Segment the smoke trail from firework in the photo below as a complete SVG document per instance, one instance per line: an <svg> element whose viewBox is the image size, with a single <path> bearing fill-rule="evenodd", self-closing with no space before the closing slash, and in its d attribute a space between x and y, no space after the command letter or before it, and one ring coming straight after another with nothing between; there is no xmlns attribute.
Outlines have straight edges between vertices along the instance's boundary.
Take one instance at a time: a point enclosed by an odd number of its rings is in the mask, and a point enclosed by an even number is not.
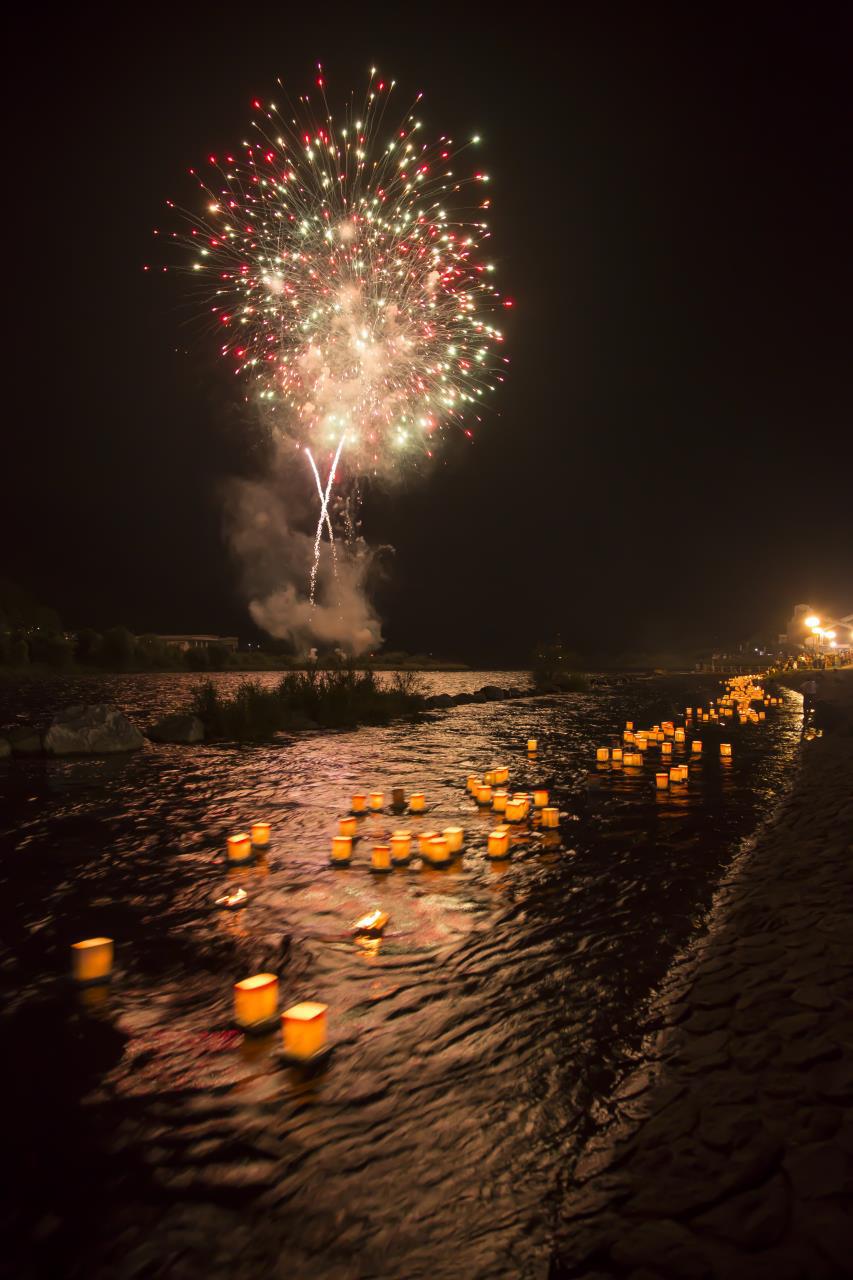
<svg viewBox="0 0 853 1280"><path fill-rule="evenodd" d="M335 554L334 535L328 509L329 500L337 468L344 442L343 436L338 445L329 473L325 492L323 491L319 473L310 450L306 450L316 481L321 500L321 508L316 531L314 546L314 559L311 572L310 587L310 603L314 604L316 589L316 580L320 554L320 546L324 521L328 527L333 563L333 572L335 567Z"/></svg>

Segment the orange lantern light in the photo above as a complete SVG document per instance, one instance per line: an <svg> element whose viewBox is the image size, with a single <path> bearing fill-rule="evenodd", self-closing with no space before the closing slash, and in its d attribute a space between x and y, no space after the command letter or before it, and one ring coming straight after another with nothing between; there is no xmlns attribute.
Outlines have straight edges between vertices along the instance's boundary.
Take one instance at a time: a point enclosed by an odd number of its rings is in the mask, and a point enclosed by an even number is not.
<svg viewBox="0 0 853 1280"><path fill-rule="evenodd" d="M278 979L276 975L268 973L261 973L234 983L234 1015L236 1024L243 1029L253 1029L261 1027L276 1016L278 1001Z"/></svg>
<svg viewBox="0 0 853 1280"><path fill-rule="evenodd" d="M231 863L240 863L250 861L253 855L251 839L248 834L241 833L227 838L227 860Z"/></svg>
<svg viewBox="0 0 853 1280"><path fill-rule="evenodd" d="M72 977L75 982L86 985L109 981L112 974L114 955L114 940L106 937L96 937L72 944Z"/></svg>
<svg viewBox="0 0 853 1280"><path fill-rule="evenodd" d="M325 1050L327 1031L327 1005L317 1002L302 1002L281 1013L281 1023L283 1050L287 1057L298 1062L307 1062L321 1054Z"/></svg>

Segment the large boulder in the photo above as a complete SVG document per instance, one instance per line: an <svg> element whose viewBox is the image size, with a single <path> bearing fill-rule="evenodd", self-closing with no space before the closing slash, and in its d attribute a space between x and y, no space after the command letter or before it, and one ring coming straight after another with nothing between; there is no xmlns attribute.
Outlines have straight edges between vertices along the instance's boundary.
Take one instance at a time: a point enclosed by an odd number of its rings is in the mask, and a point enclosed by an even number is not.
<svg viewBox="0 0 853 1280"><path fill-rule="evenodd" d="M453 705L453 700L449 694L445 693L441 693L427 698L425 705L430 708L446 708Z"/></svg>
<svg viewBox="0 0 853 1280"><path fill-rule="evenodd" d="M155 742L164 743L195 744L204 740L205 733L203 723L199 717L189 714L174 714L165 717L150 727L147 731L148 738Z"/></svg>
<svg viewBox="0 0 853 1280"><path fill-rule="evenodd" d="M485 700L490 701L494 701L503 700L506 696L503 688L493 685L485 685L478 691L483 695Z"/></svg>
<svg viewBox="0 0 853 1280"><path fill-rule="evenodd" d="M107 704L93 704L88 706L76 705L66 709L55 716L45 736L44 749L48 752L57 755L82 754L107 754L140 750L144 744L143 735L118 709Z"/></svg>
<svg viewBox="0 0 853 1280"><path fill-rule="evenodd" d="M13 755L33 755L40 754L43 749L42 737L38 730L32 726L26 725L13 727L8 733L8 739Z"/></svg>

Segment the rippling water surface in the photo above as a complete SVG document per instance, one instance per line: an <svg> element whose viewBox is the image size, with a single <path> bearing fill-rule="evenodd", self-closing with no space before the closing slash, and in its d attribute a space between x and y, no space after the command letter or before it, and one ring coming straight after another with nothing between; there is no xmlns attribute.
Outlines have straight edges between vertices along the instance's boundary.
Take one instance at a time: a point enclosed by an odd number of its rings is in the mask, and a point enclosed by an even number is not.
<svg viewBox="0 0 853 1280"><path fill-rule="evenodd" d="M152 746L127 759L0 762L5 1090L19 1194L7 1225L22 1275L32 1240L43 1265L59 1275L357 1277L545 1277L560 1171L586 1132L617 1060L636 1043L639 1006L701 920L723 869L784 786L799 736L793 701L763 726L730 731L735 760L723 768L713 725L685 792L655 794L652 765L636 776L591 767L595 745L621 729L626 716L647 724L699 699L695 680L638 683L618 690L458 707L419 723L304 736L270 746ZM306 1079L278 1061L276 1039L245 1040L231 1029L232 981L267 968L280 974L283 1005L315 997L328 1004L334 1053L326 1072ZM73 700L114 700L141 723L185 702L192 676L128 676L0 688L0 722L41 717ZM464 793L465 776L494 764L508 764L513 788L547 784L563 814L558 837L521 831L510 863L489 863L483 852L494 818L480 814ZM446 872L412 866L377 879L368 869L370 843L394 829L420 830L464 825L467 850ZM425 818L369 817L349 870L328 866L330 841L354 791L399 786L428 793ZM77 994L64 981L70 941L103 933L117 940L117 976L109 990ZM226 836L257 817L271 821L275 838L260 864L228 872L222 854ZM382 943L359 946L351 934L352 921L377 904L391 914ZM431 676L431 692L520 682L517 673ZM246 910L223 914L213 904L226 886L238 884L250 893ZM540 740L535 763L523 749L530 735Z"/></svg>

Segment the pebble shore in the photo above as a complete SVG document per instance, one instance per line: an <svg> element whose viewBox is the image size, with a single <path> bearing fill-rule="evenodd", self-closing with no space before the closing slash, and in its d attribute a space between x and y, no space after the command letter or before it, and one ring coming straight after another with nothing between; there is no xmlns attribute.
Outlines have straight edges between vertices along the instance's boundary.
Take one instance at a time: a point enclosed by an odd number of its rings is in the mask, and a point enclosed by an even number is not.
<svg viewBox="0 0 853 1280"><path fill-rule="evenodd" d="M823 679L818 697L833 703L833 731L803 744L801 767L790 794L750 848L740 855L719 887L707 934L675 963L649 1011L644 1052L602 1111L600 1124L567 1176L550 1280L671 1280L826 1280L853 1274L853 770L853 670Z"/></svg>

